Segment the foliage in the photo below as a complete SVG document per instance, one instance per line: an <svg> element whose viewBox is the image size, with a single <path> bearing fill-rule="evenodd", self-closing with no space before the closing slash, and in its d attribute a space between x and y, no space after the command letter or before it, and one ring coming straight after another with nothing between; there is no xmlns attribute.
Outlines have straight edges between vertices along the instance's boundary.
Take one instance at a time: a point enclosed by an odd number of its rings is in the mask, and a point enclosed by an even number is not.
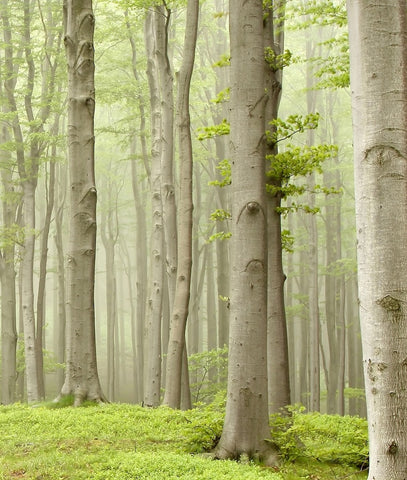
<svg viewBox="0 0 407 480"><path fill-rule="evenodd" d="M58 369L64 368L64 364L57 362L55 355L52 351L43 348L43 365L44 373L49 373L54 372ZM20 375L20 373L24 373L25 369L25 351L24 338L23 334L18 334L16 355L17 365L17 371Z"/></svg>
<svg viewBox="0 0 407 480"><path fill-rule="evenodd" d="M225 416L226 394L226 382L223 389L219 389L212 402L208 404L197 404L195 409L187 413L187 417L190 422L189 427L189 442L188 449L193 453L209 452L215 448L221 436Z"/></svg>
<svg viewBox="0 0 407 480"><path fill-rule="evenodd" d="M102 479L139 480L186 479L191 480L214 479L229 480L244 479L253 480L257 479L282 480L281 475L254 465L245 465L234 462L217 462L190 453L203 450L204 444L209 446L209 435L218 435L223 421L221 410L216 411L218 407L195 409L187 412L175 411L165 407L147 409L140 406L121 404L105 404L86 408L71 407L51 409L42 404L34 408L23 404L10 407L0 407L0 428L3 433L0 442L0 478L13 478L58 480L71 478L77 480ZM206 440L201 434L207 429Z"/></svg>
<svg viewBox="0 0 407 480"><path fill-rule="evenodd" d="M343 417L303 413L297 408L291 408L289 416L276 415L272 419L272 437L282 450L284 463L278 468L267 468L251 463L246 464L229 461L212 461L210 456L197 455L213 448L222 431L225 408L225 392L220 392L213 403L184 412L163 407L148 409L137 405L119 404L91 404L86 408L49 408L49 404L39 404L35 408L27 405L0 406L0 428L3 433L0 439L0 478L6 479L13 478L58 480L71 478L77 480L101 479L106 480L163 480L179 479L198 480L212 479L231 480L245 479L292 480L316 478L323 480L335 478L353 477L358 471L351 465L361 465L366 458L366 422L356 417ZM308 464L302 463L306 456Z"/></svg>
<svg viewBox="0 0 407 480"><path fill-rule="evenodd" d="M282 54L276 55L274 51L271 47L265 47L265 59L271 70L275 72L276 71L281 70L291 64L293 60L293 56L291 51L287 50Z"/></svg>
<svg viewBox="0 0 407 480"><path fill-rule="evenodd" d="M209 185L219 186L220 187L224 187L231 184L231 167L230 163L228 159L225 159L220 161L216 168L219 172L222 178L222 180L221 181L217 180L211 181L210 180Z"/></svg>
<svg viewBox="0 0 407 480"><path fill-rule="evenodd" d="M198 140L202 141L203 140L213 138L217 136L219 136L226 135L230 133L230 126L229 122L225 119L223 119L221 123L216 125L209 126L203 127L199 129L200 132L198 136Z"/></svg>
<svg viewBox="0 0 407 480"><path fill-rule="evenodd" d="M366 420L358 417L332 415L328 415L315 412L304 414L304 406L287 407L288 415L277 414L272 416L271 423L272 439L278 446L285 460L290 461L306 458L311 458L320 462L327 462L350 465L360 468L366 468L368 463L367 424Z"/></svg>
<svg viewBox="0 0 407 480"><path fill-rule="evenodd" d="M307 130L313 130L317 128L320 116L318 113L310 113L306 115L295 114L288 116L286 120L280 118L274 119L270 122L271 130L266 131L267 142L272 146L278 143L291 138L298 133L302 133Z"/></svg>
<svg viewBox="0 0 407 480"><path fill-rule="evenodd" d="M219 391L225 390L226 386L228 351L226 346L221 349L220 348L194 354L190 355L188 361L190 377L196 380L190 384L192 400L194 404L205 402L206 403L211 402Z"/></svg>
<svg viewBox="0 0 407 480"><path fill-rule="evenodd" d="M272 195L279 195L284 199L301 195L306 192L327 194L338 193L337 189L316 185L311 186L307 183L299 184L294 180L305 177L315 172L322 173L322 163L337 154L337 146L328 144L296 146L290 143L278 153L266 156L270 163L267 173L268 181L266 189ZM273 146L282 141L291 139L294 135L318 128L319 116L318 112L305 115L290 115L285 121L279 118L270 122L271 130L266 132L268 143ZM278 207L279 212L284 215L290 212L301 210L307 213L317 213L319 208L312 208L305 204L292 201L289 206Z"/></svg>
<svg viewBox="0 0 407 480"><path fill-rule="evenodd" d="M345 88L349 86L349 51L348 36L346 27L347 23L346 4L345 0L333 1L335 0L311 0L304 3L292 2L288 2L287 7L287 17L290 21L290 27L293 29L309 29L313 27L329 29L331 27L335 27L335 35L327 40L318 43L329 55L322 55L309 59L316 67L315 76L320 79L315 88L329 88L334 89L341 88Z"/></svg>

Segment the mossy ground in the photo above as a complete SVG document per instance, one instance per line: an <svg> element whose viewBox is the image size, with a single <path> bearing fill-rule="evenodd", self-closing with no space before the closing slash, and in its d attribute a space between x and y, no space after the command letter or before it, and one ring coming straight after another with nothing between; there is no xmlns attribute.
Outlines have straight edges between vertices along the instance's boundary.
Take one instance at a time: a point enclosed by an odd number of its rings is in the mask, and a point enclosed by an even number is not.
<svg viewBox="0 0 407 480"><path fill-rule="evenodd" d="M366 472L358 473L359 468L342 462L336 462L326 458L322 460L306 455L284 462L277 468L268 468L249 462L215 461L200 454L213 445L221 430L223 415L217 408L199 408L188 412L174 411L168 408L148 409L133 405L117 404L89 405L85 408L52 408L48 405L31 406L18 404L0 407L0 479L64 480L90 479L111 480L235 480L242 479L297 480L301 479L328 480L345 478L350 479L366 479Z"/></svg>

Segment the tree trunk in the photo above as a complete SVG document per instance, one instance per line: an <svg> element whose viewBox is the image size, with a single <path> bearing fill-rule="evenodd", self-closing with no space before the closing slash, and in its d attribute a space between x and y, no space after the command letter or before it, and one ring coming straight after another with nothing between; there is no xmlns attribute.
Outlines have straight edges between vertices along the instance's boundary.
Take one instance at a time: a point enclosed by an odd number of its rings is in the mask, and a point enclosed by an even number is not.
<svg viewBox="0 0 407 480"><path fill-rule="evenodd" d="M267 227L265 181L264 110L265 102L264 81L263 2L259 0L234 0L229 2L230 10L231 75L231 155L232 177L232 210L230 324L228 383L225 421L221 438L216 450L216 456L220 458L237 458L243 456L262 458L267 464L275 461L265 440L270 434L268 424L267 378Z"/></svg>
<svg viewBox="0 0 407 480"><path fill-rule="evenodd" d="M0 256L1 303L1 403L5 405L14 403L15 399L16 381L17 376L16 365L16 346L17 342L16 323L16 286L15 263L15 243L14 238L9 238L3 247ZM10 165L9 153L1 151L1 163L5 166L1 168L1 175L3 190L2 213L3 229L12 231L15 226L17 205L12 196L15 195ZM2 143L9 141L9 134L6 126L3 124L1 132Z"/></svg>
<svg viewBox="0 0 407 480"><path fill-rule="evenodd" d="M277 413L285 406L290 404L290 395L288 347L284 294L285 275L283 269L281 227L281 217L278 209L281 205L281 193L267 194L268 280L267 297L268 323L268 388L269 409L271 413ZM264 24L264 47L272 49L275 55L281 54L284 49L284 29L283 23L279 18L284 1L278 1L267 7ZM265 74L265 86L268 96L265 119L265 131L271 129L270 122L278 117L282 86L282 69L270 68L269 62L264 62ZM277 153L277 146L273 144L267 144L265 154L269 156ZM267 178L268 182L274 186L281 186L281 180L277 178ZM275 23L277 27L275 32Z"/></svg>
<svg viewBox="0 0 407 480"><path fill-rule="evenodd" d="M405 480L407 468L407 432L405 427L407 415L407 344L406 340L407 268L407 140L406 133L407 105L407 6L406 1L370 1L352 0L347 3L349 23L351 79L355 158L355 187L359 296L369 436L369 480Z"/></svg>
<svg viewBox="0 0 407 480"><path fill-rule="evenodd" d="M145 24L145 36L147 55L147 73L150 91L152 155L151 163L150 187L151 191L152 229L150 243L150 268L149 295L146 314L145 331L146 336L145 347L146 354L144 376L144 403L148 406L159 406L161 391L161 361L162 357L161 338L161 322L163 302L163 285L164 281L163 262L163 242L162 209L160 165L160 130L161 118L159 106L159 94L157 80L157 68L155 54L154 13L149 10Z"/></svg>
<svg viewBox="0 0 407 480"><path fill-rule="evenodd" d="M118 229L117 206L111 204L117 200L112 199L112 186L108 180L109 185L105 185L105 191L108 198L108 204L104 206L101 221L101 238L105 249L106 267L106 314L107 336L107 396L110 401L116 401L116 376L118 375L116 357L116 351L118 339L116 335L117 331L117 288L115 251L118 237Z"/></svg>
<svg viewBox="0 0 407 480"><path fill-rule="evenodd" d="M185 333L189 307L192 261L193 198L192 184L193 180L193 160L189 105L190 84L193 71L198 24L199 0L188 0L187 7L187 16L185 33L183 62L180 70L179 77L177 105L177 115L179 138L180 166L180 187L178 207L178 251L177 278L173 311L171 317L170 335L168 349L164 403L173 408L181 408L181 395L182 357L186 358ZM184 359L185 374L188 374L187 363ZM189 384L186 379L184 386L189 388Z"/></svg>
<svg viewBox="0 0 407 480"><path fill-rule="evenodd" d="M70 172L70 232L68 256L67 327L67 337L65 381L61 391L61 395L73 394L75 398L74 404L78 405L86 399L93 401L103 401L104 397L101 389L97 368L95 334L94 285L95 279L96 219L96 190L94 176L94 113L95 109L94 86L94 56L93 37L95 20L93 13L91 0L65 0L64 9L66 34L65 38L68 72L68 156Z"/></svg>
<svg viewBox="0 0 407 480"><path fill-rule="evenodd" d="M169 310L171 315L174 300L177 270L177 212L175 199L174 172L173 160L174 152L174 112L173 89L173 78L169 55L169 31L171 15L171 10L165 5L155 7L155 21L157 44L156 54L157 58L157 66L159 74L161 101L161 171L162 181L161 179L163 214L163 233L165 240L165 262L166 266L169 304Z"/></svg>
<svg viewBox="0 0 407 480"><path fill-rule="evenodd" d="M54 331L56 340L55 343L55 352L57 361L62 364L65 362L65 344L66 322L66 297L65 292L66 288L65 275L65 263L63 239L63 219L65 204L67 182L66 181L66 168L58 167L58 183L57 206L55 209L55 233L54 240L57 253L57 302L58 300L57 316L55 320ZM58 369L57 378L58 376L58 388L61 388L64 382L64 370Z"/></svg>

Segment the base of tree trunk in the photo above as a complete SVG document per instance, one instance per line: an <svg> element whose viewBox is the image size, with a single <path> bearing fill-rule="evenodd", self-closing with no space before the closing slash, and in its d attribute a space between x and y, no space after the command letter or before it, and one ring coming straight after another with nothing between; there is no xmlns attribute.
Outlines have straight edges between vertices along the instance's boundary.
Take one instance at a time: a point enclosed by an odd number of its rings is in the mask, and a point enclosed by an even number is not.
<svg viewBox="0 0 407 480"><path fill-rule="evenodd" d="M89 395L89 396L77 393L72 392L64 393L59 394L53 401L53 403L58 403L70 396L74 397L72 405L75 407L79 407L86 401L93 402L97 404L110 403L103 394L97 395L98 396L93 395Z"/></svg>
<svg viewBox="0 0 407 480"><path fill-rule="evenodd" d="M251 452L243 452L236 450L232 451L225 448L219 445L214 449L211 455L213 459L224 460L235 460L241 463L247 463L253 460L262 464L269 467L274 467L280 465L280 460L277 448L273 445L266 442L264 442L264 446L261 451Z"/></svg>

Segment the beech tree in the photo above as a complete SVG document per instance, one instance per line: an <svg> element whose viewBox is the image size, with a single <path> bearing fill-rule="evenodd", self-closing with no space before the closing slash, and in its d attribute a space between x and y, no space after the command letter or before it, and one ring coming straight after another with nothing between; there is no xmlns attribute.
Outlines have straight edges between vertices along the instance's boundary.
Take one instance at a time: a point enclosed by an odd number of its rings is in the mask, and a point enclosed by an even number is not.
<svg viewBox="0 0 407 480"><path fill-rule="evenodd" d="M354 137L356 224L358 245L357 250L360 312L369 437L369 480L401 480L406 478L407 464L407 434L405 426L407 414L407 380L406 369L407 347L406 337L407 321L406 311L407 293L407 143L406 134L407 90L406 86L407 70L407 4L405 0L386 0L379 2L368 0L349 0L347 4L349 24L351 89Z"/></svg>
<svg viewBox="0 0 407 480"><path fill-rule="evenodd" d="M65 38L68 72L68 155L70 175L70 235L68 251L67 286L67 336L65 381L60 395L74 394L74 404L78 405L85 400L102 401L104 397L99 382L96 357L94 295L96 235L96 191L94 173L94 118L95 102L94 79L94 54L93 37L95 20L93 13L91 0L66 0L64 4Z"/></svg>
<svg viewBox="0 0 407 480"><path fill-rule="evenodd" d="M195 57L195 50L198 26L199 0L188 0L184 47L184 60L180 71L177 104L177 108L180 156L180 191L178 221L178 255L176 286L168 349L166 385L164 403L174 408L179 408L181 404L181 390L182 368L187 369L187 363L182 360L186 358L185 332L189 306L192 262L192 233L193 211L192 189L193 175L193 158L189 108L190 86ZM187 383L183 386L189 391L188 376L186 375ZM190 399L187 403L186 408L190 408Z"/></svg>
<svg viewBox="0 0 407 480"><path fill-rule="evenodd" d="M16 370L16 346L17 342L16 321L16 315L15 248L16 240L15 235L18 231L16 220L18 203L16 201L19 195L15 191L15 187L12 174L12 160L9 153L3 150L0 154L0 161L3 166L1 170L1 182L3 187L2 210L2 227L1 231L2 237L0 253L1 308L1 404L9 404L15 402ZM10 140L9 130L4 122L1 126L0 135L1 140L4 144Z"/></svg>
<svg viewBox="0 0 407 480"><path fill-rule="evenodd" d="M264 440L270 435L268 424L267 377L267 247L266 239L267 225L265 180L264 79L263 1L259 0L234 0L229 2L231 57L231 111L230 122L231 128L232 210L231 265L229 357L226 415L222 435L216 450L216 456L220 458L238 458L242 455L263 458L266 463L272 463L271 449Z"/></svg>

